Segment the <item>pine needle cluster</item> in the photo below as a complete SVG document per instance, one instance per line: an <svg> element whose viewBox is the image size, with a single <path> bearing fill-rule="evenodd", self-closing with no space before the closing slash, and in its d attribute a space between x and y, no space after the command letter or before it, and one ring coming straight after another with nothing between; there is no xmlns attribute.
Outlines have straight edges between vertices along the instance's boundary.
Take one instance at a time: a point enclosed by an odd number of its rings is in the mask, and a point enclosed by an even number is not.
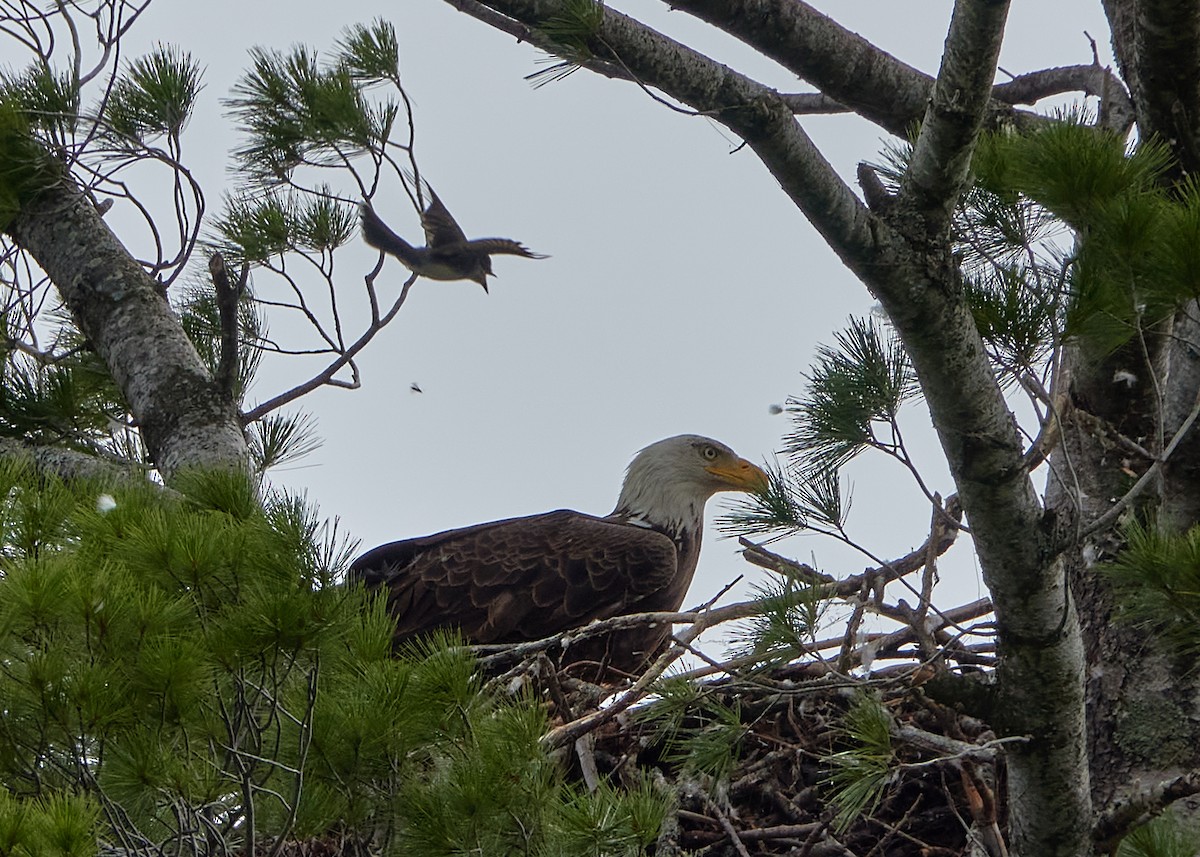
<svg viewBox="0 0 1200 857"><path fill-rule="evenodd" d="M995 241L974 247L990 264L990 272L973 285L974 291L991 297L979 304L986 331L995 330L997 346L1016 360L1033 361L1058 336L1072 339L1101 356L1139 336L1200 293L1200 195L1194 182L1172 187L1162 180L1170 160L1166 147L1151 140L1128 146L1120 136L1084 124L1082 116L1069 114L1029 135L985 137L974 162L978 181L970 222ZM1053 250L1041 241L1056 223L1069 227L1073 245ZM1003 228L1000 221L1021 223L1019 228Z"/></svg>
<svg viewBox="0 0 1200 857"><path fill-rule="evenodd" d="M61 854L92 854L99 847L168 854L227 854L260 843L327 837L402 854L638 854L656 835L666 803L649 790L584 792L565 782L559 765L539 749L546 713L529 699L484 693L468 649L449 638L393 656L391 620L382 602L336 584L352 548L296 496L261 499L251 481L232 474L187 476L172 495L155 486L67 486L9 466L0 471L0 695L6 700L0 743L0 840L35 854L46 837L74 843Z"/></svg>
<svg viewBox="0 0 1200 857"><path fill-rule="evenodd" d="M1181 534L1169 533L1152 524L1131 523L1125 530L1125 546L1115 559L1101 567L1115 587L1120 614L1124 620L1154 632L1181 654L1191 658L1199 649L1195 630L1200 619L1200 527L1194 527Z"/></svg>
<svg viewBox="0 0 1200 857"><path fill-rule="evenodd" d="M344 166L350 157L370 150L385 151L400 106L389 98L377 103L366 96L365 87L383 81L399 82L398 45L392 26L379 20L370 25L356 25L348 30L327 62L313 50L299 45L286 52L255 47L251 53L252 68L234 86L232 95L225 103L246 134L247 141L236 154L249 177L264 187L282 184L298 166Z"/></svg>

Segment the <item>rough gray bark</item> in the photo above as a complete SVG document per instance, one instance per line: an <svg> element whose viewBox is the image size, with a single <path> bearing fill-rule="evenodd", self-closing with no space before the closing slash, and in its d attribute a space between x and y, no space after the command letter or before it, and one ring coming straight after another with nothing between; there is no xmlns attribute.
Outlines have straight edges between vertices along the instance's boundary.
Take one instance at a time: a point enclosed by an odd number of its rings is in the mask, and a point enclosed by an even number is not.
<svg viewBox="0 0 1200 857"><path fill-rule="evenodd" d="M6 461L22 464L41 474L50 474L64 481L87 480L102 484L114 484L138 480L143 481L149 478L145 470L113 461L107 461L92 454L55 446L37 446L10 438L0 437L0 457Z"/></svg>
<svg viewBox="0 0 1200 857"><path fill-rule="evenodd" d="M89 199L67 179L41 191L33 201L25 205L8 229L18 244L36 260L57 288L76 323L110 371L137 424L154 463L167 480L180 471L192 467L245 466L249 456L235 403L216 386L154 279L147 274L108 227Z"/></svg>
<svg viewBox="0 0 1200 857"><path fill-rule="evenodd" d="M1121 544L1116 534L1102 531L1066 555L1082 627L1089 668L1086 693L1093 793L1098 808L1143 799L1141 792L1200 767L1200 721L1197 717L1198 686L1195 671L1164 652L1152 637L1113 621L1114 604L1106 583L1094 573L1093 562L1111 558ZM1130 438L1158 456L1195 407L1200 389L1200 364L1194 346L1200 329L1194 304L1146 337L1145 349L1139 342L1101 360L1073 348L1065 354L1060 386L1069 397L1063 446L1053 460L1058 477L1048 487L1047 506L1062 518L1075 517L1083 529L1104 513L1109 503L1129 488L1129 472L1142 473L1154 463L1130 452L1119 439ZM1117 62L1131 92L1140 137L1160 139L1168 143L1177 165L1170 180L1193 174L1200 165L1200 12L1194 4L1105 0ZM1180 532L1200 522L1200 436L1193 430L1178 446L1139 506L1153 510L1158 524Z"/></svg>
<svg viewBox="0 0 1200 857"><path fill-rule="evenodd" d="M800 0L749 0L735 4L722 0L672 0L671 8L688 12L744 41L842 104L898 136L905 136L924 113L934 79L882 50Z"/></svg>

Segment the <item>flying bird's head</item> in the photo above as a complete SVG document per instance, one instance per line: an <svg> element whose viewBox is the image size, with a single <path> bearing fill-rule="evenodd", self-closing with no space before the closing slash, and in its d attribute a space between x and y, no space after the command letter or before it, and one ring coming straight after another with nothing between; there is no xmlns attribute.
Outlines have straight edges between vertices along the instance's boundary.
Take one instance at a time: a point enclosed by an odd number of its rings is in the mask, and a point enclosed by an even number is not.
<svg viewBox="0 0 1200 857"><path fill-rule="evenodd" d="M481 285L485 293L489 292L487 278L491 276L495 277L490 256L484 255L479 257L479 263L468 277L472 281L476 282Z"/></svg>
<svg viewBox="0 0 1200 857"><path fill-rule="evenodd" d="M720 442L698 435L681 435L653 443L639 452L629 466L614 515L641 520L649 524L676 530L697 525L702 518L704 506L709 498L719 491L760 492L768 487L768 477L762 469L742 458Z"/></svg>

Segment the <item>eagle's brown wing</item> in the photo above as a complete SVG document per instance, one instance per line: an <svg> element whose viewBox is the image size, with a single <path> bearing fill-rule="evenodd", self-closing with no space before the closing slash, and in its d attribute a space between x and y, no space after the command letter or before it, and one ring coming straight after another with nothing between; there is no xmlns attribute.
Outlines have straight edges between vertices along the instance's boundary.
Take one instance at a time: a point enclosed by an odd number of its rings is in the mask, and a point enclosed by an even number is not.
<svg viewBox="0 0 1200 857"><path fill-rule="evenodd" d="M372 587L388 587L389 611L397 618L397 641L440 627L458 627L470 641L481 643L538 639L598 619L646 609L658 609L650 596L668 587L677 572L676 548L671 539L657 531L564 510L536 516L505 520L383 545L362 556L352 566L351 579Z"/></svg>

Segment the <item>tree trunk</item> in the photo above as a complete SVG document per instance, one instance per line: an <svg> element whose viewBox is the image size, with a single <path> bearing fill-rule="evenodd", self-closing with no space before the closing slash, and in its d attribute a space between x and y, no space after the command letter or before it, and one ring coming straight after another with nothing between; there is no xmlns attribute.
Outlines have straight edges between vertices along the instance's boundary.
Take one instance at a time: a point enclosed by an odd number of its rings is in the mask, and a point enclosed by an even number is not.
<svg viewBox="0 0 1200 857"><path fill-rule="evenodd" d="M249 457L235 402L219 391L156 281L145 272L109 228L89 199L69 178L46 189L22 209L9 230L19 245L37 261L57 288L81 332L106 365L122 393L154 463L168 481L181 470L199 467L244 467Z"/></svg>

